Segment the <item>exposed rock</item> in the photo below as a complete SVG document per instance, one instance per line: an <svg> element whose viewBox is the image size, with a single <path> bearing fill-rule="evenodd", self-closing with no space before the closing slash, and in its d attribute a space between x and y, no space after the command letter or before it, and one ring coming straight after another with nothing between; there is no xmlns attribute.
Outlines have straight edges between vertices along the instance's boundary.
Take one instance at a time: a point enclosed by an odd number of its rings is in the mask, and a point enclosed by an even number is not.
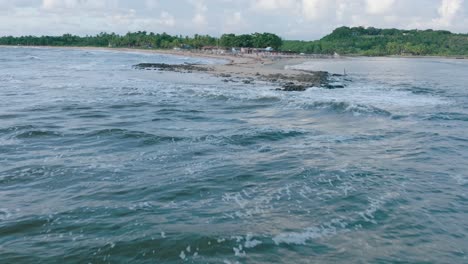
<svg viewBox="0 0 468 264"><path fill-rule="evenodd" d="M243 77L234 75L234 77L228 73L220 73L215 75L223 78L222 82L231 82L236 83L241 82L245 84L251 84L258 80L266 81L281 86L280 90L285 91L304 91L310 87L321 87L331 89L344 88L344 85L331 83L329 79L331 75L327 72L319 71L314 71L298 70L297 72L285 71L285 73L261 74L257 72L251 75L256 77L243 76ZM151 63L142 63L134 66L137 69L151 70L168 71L188 73L195 72L206 72L213 71L213 68L205 65L189 64L183 64L181 65L177 64Z"/></svg>
<svg viewBox="0 0 468 264"><path fill-rule="evenodd" d="M325 88L330 89L336 89L345 88L345 86L341 84L327 84L325 87Z"/></svg>
<svg viewBox="0 0 468 264"><path fill-rule="evenodd" d="M316 71L318 72L305 71L301 71L301 73L290 75L281 74L279 73L275 74L271 74L262 79L273 83L278 82L283 83L281 90L286 91L304 91L310 87L322 87L328 85L329 76L328 72Z"/></svg>
<svg viewBox="0 0 468 264"><path fill-rule="evenodd" d="M284 88L281 90L286 91L305 91L308 87L306 85L302 84L296 84L292 82L288 82L282 86Z"/></svg>
<svg viewBox="0 0 468 264"><path fill-rule="evenodd" d="M184 72L187 72L189 71L192 72L194 71L201 72L211 71L214 70L208 67L194 64L184 64L180 65L176 64L154 63L141 63L133 66L135 67L133 68L140 69L144 69L148 70L150 69L154 69L162 71Z"/></svg>
<svg viewBox="0 0 468 264"><path fill-rule="evenodd" d="M319 86L325 83L327 83L328 79L328 74L327 72L323 72L319 71L317 72L305 74L299 74L293 77L294 80L305 83L311 83L316 84L313 86Z"/></svg>

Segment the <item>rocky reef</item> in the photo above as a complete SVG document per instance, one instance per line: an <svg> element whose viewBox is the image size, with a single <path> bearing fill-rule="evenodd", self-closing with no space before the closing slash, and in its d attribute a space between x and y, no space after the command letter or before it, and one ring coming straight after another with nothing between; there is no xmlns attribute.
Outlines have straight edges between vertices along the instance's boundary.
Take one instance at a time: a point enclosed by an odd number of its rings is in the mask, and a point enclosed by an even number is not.
<svg viewBox="0 0 468 264"><path fill-rule="evenodd" d="M331 82L331 78L336 76L324 71L288 70L280 71L264 71L260 72L244 71L240 74L233 71L229 73L229 68L222 71L216 68L216 65L184 64L147 63L135 64L134 69L148 70L169 71L173 72L188 73L198 72L205 73L210 73L221 78L225 82L231 82L249 84L253 84L257 81L267 82L273 84L274 86L278 86L277 90L286 91L304 91L311 87L319 87L329 89L344 88L343 84ZM222 66L226 68L230 66Z"/></svg>
<svg viewBox="0 0 468 264"><path fill-rule="evenodd" d="M187 73L194 72L204 72L213 71L213 69L208 67L204 65L192 64L175 64L155 63L142 63L132 66L137 69L152 70L166 71L177 72L183 72Z"/></svg>

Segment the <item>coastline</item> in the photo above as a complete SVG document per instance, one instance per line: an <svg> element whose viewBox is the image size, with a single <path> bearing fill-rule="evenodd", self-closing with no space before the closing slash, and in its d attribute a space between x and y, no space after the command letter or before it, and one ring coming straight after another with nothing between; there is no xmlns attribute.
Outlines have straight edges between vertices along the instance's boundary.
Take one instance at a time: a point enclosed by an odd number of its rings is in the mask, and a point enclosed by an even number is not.
<svg viewBox="0 0 468 264"><path fill-rule="evenodd" d="M291 66L298 65L319 58L312 56L263 55L247 54L238 55L228 54L213 54L200 51L128 48L91 47L89 46L82 47L68 46L16 46L0 45L0 48L23 48L56 49L85 50L137 53L155 54L177 56L213 59L227 61L225 63L206 65L191 65L187 67L183 65L163 65L156 63L148 63L135 65L135 69L148 70L171 71L186 73L198 72L212 75L216 77L220 77L225 82L242 82L246 84L253 84L257 81L266 82L278 90L289 91L304 91L309 88L314 87L319 87L331 89L340 88L344 88L344 78L342 83L330 82L331 73L320 71L307 71L296 69L291 69ZM383 56L380 58L403 58L426 59L460 59L463 57L419 56ZM360 56L346 55L328 59L341 59L367 57L368 56ZM332 76L339 77L341 76L336 74Z"/></svg>
<svg viewBox="0 0 468 264"><path fill-rule="evenodd" d="M263 81L271 84L281 90L290 91L303 91L311 87L327 86L328 73L319 71L309 71L290 69L286 66L298 65L312 59L313 58L286 56L259 56L252 54L246 54L237 56L229 54L209 54L202 52L172 50L121 48L93 47L68 47L46 46L0 46L1 47L38 48L50 49L57 48L61 49L82 50L109 51L168 55L190 57L214 59L224 60L228 63L223 64L203 65L191 65L189 71L182 65L145 64L145 67L136 67L137 69L174 71L181 72L200 72L209 74L223 78L223 82L243 82L246 84L251 84L255 81Z"/></svg>
<svg viewBox="0 0 468 264"><path fill-rule="evenodd" d="M99 47L85 46L81 47L77 46L18 46L0 45L0 48L30 48L59 49L82 50L109 51L121 52L138 53L154 54L169 55L189 57L217 59L227 61L226 65L236 65L261 63L263 65L277 65L279 60L283 63L290 60L294 64L297 60L300 63L310 60L310 57L305 57L301 58L289 56L279 56L271 57L250 55L246 54L242 55L222 54L215 54L185 50L154 49L128 48L119 48Z"/></svg>
<svg viewBox="0 0 468 264"><path fill-rule="evenodd" d="M238 60L247 59L254 59L254 56L243 55L237 56L229 54L213 54L201 52L187 51L181 50L159 49L129 48L113 48L105 47L83 46L27 46L5 45L0 45L0 48L33 48L66 49L87 50L116 51L142 53L163 54L181 56L185 56L203 58L210 58L228 60L234 63L238 63ZM335 59L350 58L400 58L425 59L468 59L468 55L452 55L448 56L436 55L395 55L371 56L352 54L347 54L337 56L339 57L327 56L323 58ZM276 56L275 58L283 60L286 59L290 59L305 60L305 61L318 58L313 54L306 54L308 55L292 56ZM268 58L262 57L262 59L268 60Z"/></svg>

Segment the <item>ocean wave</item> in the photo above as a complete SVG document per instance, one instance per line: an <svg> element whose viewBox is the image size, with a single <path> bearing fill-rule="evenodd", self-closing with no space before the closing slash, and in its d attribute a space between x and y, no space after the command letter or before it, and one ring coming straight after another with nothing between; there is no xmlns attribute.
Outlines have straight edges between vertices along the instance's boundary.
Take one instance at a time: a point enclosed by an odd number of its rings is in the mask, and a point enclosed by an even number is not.
<svg viewBox="0 0 468 264"><path fill-rule="evenodd" d="M305 245L312 240L316 240L334 236L344 233L350 232L363 229L373 225L378 225L377 219L381 220L382 217L389 216L383 211L386 211L385 205L394 201L400 197L399 192L386 192L375 198L368 197L368 207L361 211L356 212L347 218L339 217L319 225L310 227L298 232L286 232L275 235L272 239L276 245L286 244L295 245Z"/></svg>
<svg viewBox="0 0 468 264"><path fill-rule="evenodd" d="M278 102L282 99L280 97L273 95L264 95L262 93L259 97L252 99L253 101L261 103L273 103Z"/></svg>
<svg viewBox="0 0 468 264"><path fill-rule="evenodd" d="M273 103L281 101L285 95L281 92L272 90L273 87L269 86L261 85L255 85L255 90L250 87L241 86L234 84L230 83L228 84L224 84L220 87L219 85L209 86L205 85L201 87L196 87L186 90L186 91L191 93L198 97L219 101L239 102L239 105L241 105L245 102L266 103Z"/></svg>
<svg viewBox="0 0 468 264"><path fill-rule="evenodd" d="M156 112L156 113L161 114L179 113L202 113L204 112L200 110L190 109L186 109L168 108L164 108L157 111Z"/></svg>
<svg viewBox="0 0 468 264"><path fill-rule="evenodd" d="M47 219L43 219L33 216L31 216L31 217L23 219L16 219L18 220L8 222L2 225L2 236L23 235L21 234L29 233L40 232L44 225L48 223Z"/></svg>
<svg viewBox="0 0 468 264"><path fill-rule="evenodd" d="M26 184L39 184L41 181L41 179L47 179L50 177L61 175L63 175L67 172L63 166L47 166L29 165L27 166L22 166L13 168L0 172L0 185L11 185L20 184L23 186Z"/></svg>
<svg viewBox="0 0 468 264"><path fill-rule="evenodd" d="M42 60L42 58L37 56L29 55L27 56L25 56L21 58L18 59L20 60Z"/></svg>
<svg viewBox="0 0 468 264"><path fill-rule="evenodd" d="M229 144L242 145L249 145L254 144L260 141L278 141L290 138L301 136L306 132L290 130L292 131L276 130L270 131L256 131L258 132L230 136L225 139Z"/></svg>
<svg viewBox="0 0 468 264"><path fill-rule="evenodd" d="M4 83L15 84L20 84L25 82L22 80L17 79L16 77L10 74L5 74L7 75L0 76L0 82Z"/></svg>
<svg viewBox="0 0 468 264"><path fill-rule="evenodd" d="M235 134L224 136L216 136L210 135L199 137L194 139L194 141L206 141L211 142L217 144L223 144L245 146L257 144L263 142L272 142L284 140L291 138L299 137L307 134L307 132L296 130L273 130L260 130L248 131L244 133L239 134Z"/></svg>
<svg viewBox="0 0 468 264"><path fill-rule="evenodd" d="M8 209L4 208L0 208L0 220L4 221L5 220L11 217L12 214L11 213Z"/></svg>
<svg viewBox="0 0 468 264"><path fill-rule="evenodd" d="M140 140L143 145L151 145L158 144L164 142L176 142L186 140L186 139L182 137L168 136L162 136L144 132L140 131L135 131L124 129L103 129L97 130L86 134L85 137L96 137L105 138L109 137L110 138L115 137L123 139L136 139Z"/></svg>
<svg viewBox="0 0 468 264"><path fill-rule="evenodd" d="M434 121L468 121L468 114L463 113L451 112L440 112L438 113L432 114L426 117L425 120Z"/></svg>
<svg viewBox="0 0 468 264"><path fill-rule="evenodd" d="M84 110L91 110L94 108L90 106L82 106L77 104L73 104L71 105L63 106L61 109L61 111L67 111Z"/></svg>
<svg viewBox="0 0 468 264"><path fill-rule="evenodd" d="M95 113L85 113L83 114L77 114L76 116L79 118L83 118L96 119L100 119L110 117L110 115L109 114Z"/></svg>
<svg viewBox="0 0 468 264"><path fill-rule="evenodd" d="M412 87L401 88L398 90L403 91L407 91L413 93L411 94L422 95L430 95L438 93L434 90L434 89L422 87L416 87L410 86Z"/></svg>
<svg viewBox="0 0 468 264"><path fill-rule="evenodd" d="M30 130L16 135L15 137L19 139L27 139L43 137L61 137L64 135L61 133L56 131L40 130Z"/></svg>
<svg viewBox="0 0 468 264"><path fill-rule="evenodd" d="M0 114L0 119L13 119L18 118L24 116L21 114Z"/></svg>
<svg viewBox="0 0 468 264"><path fill-rule="evenodd" d="M307 242L314 239L319 239L325 237L329 237L337 234L338 230L336 225L330 224L318 227L312 227L308 228L302 232L296 232L282 233L277 235L272 238L276 245L285 244L306 245ZM343 229L346 225L346 224L339 222Z"/></svg>
<svg viewBox="0 0 468 264"><path fill-rule="evenodd" d="M19 125L17 126L13 126L6 128L0 128L0 134L5 134L18 131L27 130L29 129L30 130L34 129L35 127L31 125Z"/></svg>
<svg viewBox="0 0 468 264"><path fill-rule="evenodd" d="M383 116L388 117L392 115L392 113L386 110L376 107L370 105L356 104L341 101L316 101L318 102L309 103L304 105L304 109L321 109L328 110L333 112L342 113L349 113L357 115L370 115Z"/></svg>

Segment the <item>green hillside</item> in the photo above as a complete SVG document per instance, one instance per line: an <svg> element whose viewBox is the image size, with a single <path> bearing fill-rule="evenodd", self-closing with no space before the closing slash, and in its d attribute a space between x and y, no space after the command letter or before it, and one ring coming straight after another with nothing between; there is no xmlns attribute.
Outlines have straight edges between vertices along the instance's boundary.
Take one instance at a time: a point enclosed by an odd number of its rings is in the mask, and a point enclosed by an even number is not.
<svg viewBox="0 0 468 264"><path fill-rule="evenodd" d="M468 55L468 34L454 34L448 31L422 30L408 30L368 28L358 27L341 27L336 29L330 34L320 40L314 41L284 41L281 49L285 51L292 51L304 53L329 54L334 54L332 53L376 56L391 55Z"/></svg>
<svg viewBox="0 0 468 264"><path fill-rule="evenodd" d="M60 36L26 36L18 37L8 36L0 37L0 45L46 46L82 46L148 48L168 49L176 47L193 48L197 49L206 46L218 46L227 48L234 47L253 47L260 48L271 47L285 51L290 51L299 53L330 54L336 53L350 55L382 56L387 55L432 55L447 56L468 55L468 34L455 34L448 31L437 30L408 30L367 28L361 27L341 27L336 29L330 34L319 40L313 41L305 41L283 40L274 34L268 33L242 34L244 35L225 34L218 38L206 35L200 35L188 36L148 33L144 31L130 32L124 35L103 33L93 36L78 36L67 34Z"/></svg>

